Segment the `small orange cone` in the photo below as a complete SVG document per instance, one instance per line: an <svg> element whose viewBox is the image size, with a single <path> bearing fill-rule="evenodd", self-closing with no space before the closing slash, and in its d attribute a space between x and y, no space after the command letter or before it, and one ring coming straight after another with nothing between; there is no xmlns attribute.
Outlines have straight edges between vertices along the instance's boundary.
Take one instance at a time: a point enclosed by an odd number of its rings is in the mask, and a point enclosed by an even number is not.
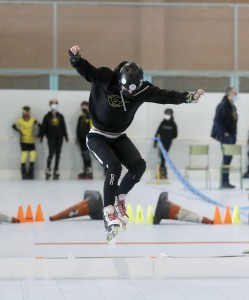
<svg viewBox="0 0 249 300"><path fill-rule="evenodd" d="M35 220L37 222L44 222L44 219L42 209L40 204L38 204L36 213Z"/></svg>
<svg viewBox="0 0 249 300"><path fill-rule="evenodd" d="M17 219L21 222L19 223L24 223L25 221L24 212L23 211L23 207L20 205L18 208Z"/></svg>
<svg viewBox="0 0 249 300"><path fill-rule="evenodd" d="M32 210L30 205L27 206L26 214L25 218L26 222L33 222L33 215Z"/></svg>
<svg viewBox="0 0 249 300"><path fill-rule="evenodd" d="M214 219L214 223L212 224L222 224L222 221L219 209L219 207L216 207L215 212Z"/></svg>
<svg viewBox="0 0 249 300"><path fill-rule="evenodd" d="M230 208L229 206L226 206L225 214L224 218L224 222L222 223L227 224L232 224L232 219L231 215Z"/></svg>

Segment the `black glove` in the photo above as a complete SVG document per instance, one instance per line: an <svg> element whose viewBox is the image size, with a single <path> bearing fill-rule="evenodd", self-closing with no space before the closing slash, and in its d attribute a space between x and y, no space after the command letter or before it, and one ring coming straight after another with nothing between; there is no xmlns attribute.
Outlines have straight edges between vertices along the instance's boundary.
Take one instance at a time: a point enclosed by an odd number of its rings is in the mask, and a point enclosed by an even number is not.
<svg viewBox="0 0 249 300"><path fill-rule="evenodd" d="M68 142L68 138L69 137L65 136L65 141Z"/></svg>
<svg viewBox="0 0 249 300"><path fill-rule="evenodd" d="M70 61L73 66L77 66L79 62L81 57L79 53L79 51L75 56L75 53L74 55L70 49L68 51Z"/></svg>
<svg viewBox="0 0 249 300"><path fill-rule="evenodd" d="M158 147L157 146L157 141L154 141L154 148Z"/></svg>

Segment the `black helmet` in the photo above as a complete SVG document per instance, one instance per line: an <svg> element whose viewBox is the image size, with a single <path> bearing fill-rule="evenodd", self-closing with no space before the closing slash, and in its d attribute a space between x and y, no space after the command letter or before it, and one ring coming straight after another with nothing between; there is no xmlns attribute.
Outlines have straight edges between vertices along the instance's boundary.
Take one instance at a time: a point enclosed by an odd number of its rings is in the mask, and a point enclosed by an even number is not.
<svg viewBox="0 0 249 300"><path fill-rule="evenodd" d="M121 88L122 86L126 89L134 91L140 88L143 82L143 78L144 74L143 73L143 69L137 64L133 62L129 62L125 64L124 64L120 70L118 76L118 81Z"/></svg>

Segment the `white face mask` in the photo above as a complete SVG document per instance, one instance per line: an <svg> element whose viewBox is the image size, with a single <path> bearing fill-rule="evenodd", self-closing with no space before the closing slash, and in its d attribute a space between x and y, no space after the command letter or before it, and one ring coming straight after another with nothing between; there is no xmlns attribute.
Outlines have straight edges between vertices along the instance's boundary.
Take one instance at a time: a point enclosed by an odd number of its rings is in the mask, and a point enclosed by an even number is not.
<svg viewBox="0 0 249 300"><path fill-rule="evenodd" d="M51 110L55 110L56 111L58 109L58 105L57 104L53 104L49 107L51 107Z"/></svg>
<svg viewBox="0 0 249 300"><path fill-rule="evenodd" d="M165 114L164 117L165 120L170 120L171 119L171 115L167 114Z"/></svg>
<svg viewBox="0 0 249 300"><path fill-rule="evenodd" d="M238 101L239 97L240 96L236 95L232 97L233 102L234 102Z"/></svg>

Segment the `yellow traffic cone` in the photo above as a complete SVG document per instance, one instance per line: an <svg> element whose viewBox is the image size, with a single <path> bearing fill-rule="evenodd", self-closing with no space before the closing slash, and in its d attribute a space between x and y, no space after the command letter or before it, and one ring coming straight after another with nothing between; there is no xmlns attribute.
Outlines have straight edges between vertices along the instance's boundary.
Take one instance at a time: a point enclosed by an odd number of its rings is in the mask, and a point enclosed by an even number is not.
<svg viewBox="0 0 249 300"><path fill-rule="evenodd" d="M129 218L129 222L134 222L133 210L131 204L129 204L128 203L126 212Z"/></svg>
<svg viewBox="0 0 249 300"><path fill-rule="evenodd" d="M146 223L149 224L153 224L153 221L154 219L152 206L148 206L147 212Z"/></svg>
<svg viewBox="0 0 249 300"><path fill-rule="evenodd" d="M138 223L144 223L144 217L142 209L142 207L143 206L139 205L138 204L136 214L136 218L135 222Z"/></svg>
<svg viewBox="0 0 249 300"><path fill-rule="evenodd" d="M233 211L232 222L234 224L241 224L240 216L239 214L239 210L238 206L235 206Z"/></svg>

